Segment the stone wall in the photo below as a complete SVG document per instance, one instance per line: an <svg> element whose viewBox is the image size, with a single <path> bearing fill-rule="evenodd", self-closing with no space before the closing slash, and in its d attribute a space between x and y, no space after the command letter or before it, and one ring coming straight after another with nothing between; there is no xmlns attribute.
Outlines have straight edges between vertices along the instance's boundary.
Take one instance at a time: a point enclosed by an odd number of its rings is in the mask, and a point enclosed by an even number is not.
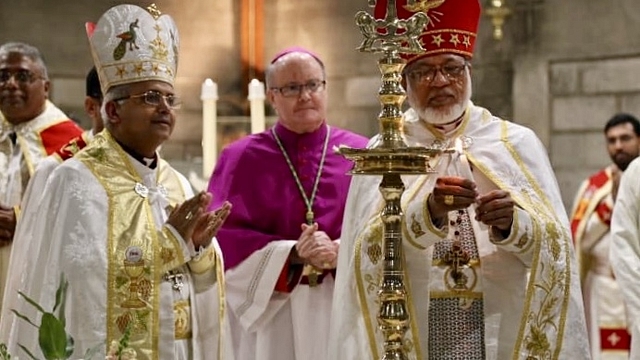
<svg viewBox="0 0 640 360"><path fill-rule="evenodd" d="M507 20L504 41L497 42L491 38L492 29L489 18L482 16L472 71L474 102L488 108L495 114L532 128L548 147L566 205L570 203L579 181L590 172L608 163L601 128L614 112L625 110L640 116L637 67L640 55L640 3L633 0L508 0L515 13ZM265 0L264 53L267 61L280 49L292 45L308 46L324 58L327 68L330 99L329 122L370 136L376 132L379 107L376 97L379 81L375 55L358 53L355 49L362 39L352 19L357 11L366 9L367 0L331 0L317 1ZM181 33L181 57L176 88L186 100L173 139L164 146L165 155L172 160L191 163L201 157L201 104L199 99L201 82L208 76L218 83L220 96L218 107L220 116L247 115L246 84L242 84L239 45L240 2L236 0L157 0L158 7L175 18ZM85 21L95 21L109 7L127 1L117 0L76 1L72 0L1 0L0 5L0 43L12 40L26 41L39 47L46 56L53 83L52 96L55 102L87 123L82 108L84 75L92 63L84 30ZM131 1L145 7L149 2Z"/></svg>
<svg viewBox="0 0 640 360"><path fill-rule="evenodd" d="M606 150L603 131L606 121L618 112L625 111L640 117L640 50L640 29L635 26L640 19L640 3L633 0L614 0L605 2L590 0L550 0L536 1L530 0L521 3L538 3L527 10L534 25L528 29L525 40L514 47L514 62L513 93L514 117L519 122L534 129L548 148L552 164L555 170L565 205L569 211L580 182L593 172L610 163Z"/></svg>
<svg viewBox="0 0 640 360"><path fill-rule="evenodd" d="M353 21L356 11L367 9L366 0L354 1L332 0L305 2L286 0L267 0L265 4L264 50L266 61L282 48L293 45L300 45L316 51L326 61L330 99L329 120L332 124L350 129L370 136L377 132L379 106L376 96L380 80L376 63L377 55L359 53L356 49L362 38ZM218 83L220 96L218 111L221 116L236 115L247 115L246 84L241 83L241 72L239 42L240 2L232 0L157 0L158 8L173 16L180 30L181 54L176 88L185 101L179 117L179 124L171 140L165 146L165 154L172 159L190 160L201 156L200 139L201 118L200 85L208 76ZM100 0L80 2L69 0L51 2L44 0L1 0L0 5L0 43L12 40L26 41L40 48L47 60L52 80L52 99L85 126L89 125L82 107L84 76L92 63L84 30L85 21L96 21L107 8L120 3L134 3L144 7L149 3L145 1ZM497 61L492 47L484 47L488 55L480 54L474 63L475 96L491 109L508 118L511 114L510 85L511 68L510 61L499 55ZM480 37L486 38L491 29L484 23Z"/></svg>
<svg viewBox="0 0 640 360"><path fill-rule="evenodd" d="M626 57L624 58L604 59L588 61L571 61L555 62L550 64L551 130L552 134L550 147L552 162L556 170L561 187L565 189L577 189L581 180L610 162L603 133L604 123L617 112L625 112L640 115L640 71L640 57ZM569 190L564 193L565 204L570 204L572 194Z"/></svg>

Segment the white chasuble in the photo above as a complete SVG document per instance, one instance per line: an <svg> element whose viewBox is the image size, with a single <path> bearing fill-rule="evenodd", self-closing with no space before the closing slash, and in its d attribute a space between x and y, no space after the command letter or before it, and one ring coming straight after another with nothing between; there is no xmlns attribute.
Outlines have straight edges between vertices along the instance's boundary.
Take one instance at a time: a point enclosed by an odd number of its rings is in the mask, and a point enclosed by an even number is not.
<svg viewBox="0 0 640 360"><path fill-rule="evenodd" d="M130 346L136 351L138 359L232 359L231 346L227 341L228 326L224 316L224 288L221 259L215 238L202 256L192 257L193 245L186 242L169 226L165 225L167 207L176 205L192 195L188 181L161 159L155 170L147 168L126 154L106 131L97 136L92 144L56 169L47 184L38 215L42 220L35 226L33 233L37 263L24 290L46 309L52 309L60 273L70 281L65 310L67 330L75 339L74 358L82 357L87 349L100 345L99 357L103 356L111 343L119 340L127 329L131 332ZM8 346L15 355L18 342L33 350L38 347L34 328L20 320L14 319ZM33 313L23 302L18 310L33 317ZM178 274L181 282L175 282Z"/></svg>
<svg viewBox="0 0 640 360"><path fill-rule="evenodd" d="M460 298L481 298L484 317L484 345L486 359L590 359L576 261L570 238L568 223L555 178L543 146L530 130L492 116L488 111L470 104L458 129L445 136L430 128L411 110L405 114L405 131L408 142L413 145L453 147L459 141L465 144L464 149L434 159L433 165L437 173L429 176L403 176L405 187L401 203L405 218L402 230L404 274L410 319L403 343L410 360L432 359L429 349L440 344L429 344L429 329L443 329L437 324L430 324L430 300L441 296L433 289L446 287L433 261L435 243L448 241L447 228L435 228L427 209L426 202L438 176L452 176L473 177L481 194L496 188L508 191L517 204L509 237L505 239L494 239L490 234L489 228L475 220L475 206L467 207L479 257L478 264L474 265L481 294L470 292ZM328 359L357 360L368 358L380 358L383 353L383 338L376 319L379 308L378 291L383 267L382 223L379 215L383 204L378 188L381 180L380 176L354 176L347 202L334 296ZM469 161L461 161L463 154Z"/></svg>

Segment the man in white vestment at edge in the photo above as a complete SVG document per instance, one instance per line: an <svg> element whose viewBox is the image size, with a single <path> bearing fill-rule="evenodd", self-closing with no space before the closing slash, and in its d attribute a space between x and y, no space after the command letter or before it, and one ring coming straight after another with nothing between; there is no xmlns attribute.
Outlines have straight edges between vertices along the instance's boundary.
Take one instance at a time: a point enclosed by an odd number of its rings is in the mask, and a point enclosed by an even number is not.
<svg viewBox="0 0 640 360"><path fill-rule="evenodd" d="M640 359L640 181L640 158L635 158L621 176L611 220L611 239L609 259L614 275L622 295L627 311L628 329L631 335L631 341L629 359Z"/></svg>
<svg viewBox="0 0 640 360"><path fill-rule="evenodd" d="M32 231L35 225L39 220L36 216L40 207L40 203L46 183L53 170L64 161L70 158L87 145L103 128L103 121L100 115L100 110L103 97L98 75L94 66L86 76L86 82L85 111L92 121L92 128L71 140L52 154L38 163L35 171L29 181L22 197L20 217L17 221L14 238L18 239L11 248L11 253L4 295L2 302L3 306L0 313L0 343L7 343L12 333L11 329L15 321L23 321L11 314L11 309L15 308L19 302L24 301L18 292L31 282L33 271L37 257L34 252L41 251L49 244L46 238L43 243L33 241Z"/></svg>
<svg viewBox="0 0 640 360"><path fill-rule="evenodd" d="M571 216L571 228L580 271L586 318L593 360L605 360L628 359L631 342L628 326L628 314L619 285L615 278L610 261L611 228L611 219L621 177L629 165L640 154L640 121L631 114L620 113L612 117L604 127L607 150L613 163L593 174L583 181L576 195Z"/></svg>
<svg viewBox="0 0 640 360"><path fill-rule="evenodd" d="M444 153L431 161L437 174L402 177L406 188L401 201L404 212L402 257L407 294L406 304L410 319L402 344L409 359L455 360L516 359L590 359L578 273L566 214L545 148L531 130L496 117L471 102L471 61L480 14L479 0L446 0L428 4L415 4L431 19L420 36L425 52L410 56L403 72L403 79L411 109L404 114L404 127L408 143L417 146L437 146L456 149L454 153ZM351 360L378 359L384 354L384 339L376 320L379 310L378 290L383 267L382 222L380 215L384 203L378 189L381 180L380 176L355 176L348 197L337 270L330 334L329 359ZM412 15L405 0L396 1L398 17L406 19ZM376 1L375 18L385 18L387 1Z"/></svg>
<svg viewBox="0 0 640 360"><path fill-rule="evenodd" d="M6 283L16 223L21 214L21 203L28 183L39 163L71 140L83 133L81 128L49 100L50 83L47 68L40 51L29 44L18 42L11 42L0 45L0 300ZM4 305L0 302L0 311Z"/></svg>
<svg viewBox="0 0 640 360"><path fill-rule="evenodd" d="M98 347L97 358L113 355L114 347L125 335L129 337L127 354L138 359L181 359L227 360L233 358L224 303L223 265L215 234L230 212L231 205L227 203L212 211L206 211L212 196L203 192L194 196L187 180L158 156L157 149L171 136L176 120L175 111L181 103L174 91L179 42L178 31L171 17L161 14L154 8L146 10L134 5L118 5L108 10L96 24L88 23L86 28L104 96L101 112L106 127L88 146L55 169L46 185L38 214L41 220L33 230L34 241L49 241L49 246L37 253L37 268L24 292L49 311L54 307L56 290L61 274L68 280L66 307L66 330L74 339L73 358L82 358L87 350ZM8 347L15 355L16 344L21 344L39 356L37 349L37 329L26 322L16 321ZM17 310L36 319L28 304L24 303Z"/></svg>

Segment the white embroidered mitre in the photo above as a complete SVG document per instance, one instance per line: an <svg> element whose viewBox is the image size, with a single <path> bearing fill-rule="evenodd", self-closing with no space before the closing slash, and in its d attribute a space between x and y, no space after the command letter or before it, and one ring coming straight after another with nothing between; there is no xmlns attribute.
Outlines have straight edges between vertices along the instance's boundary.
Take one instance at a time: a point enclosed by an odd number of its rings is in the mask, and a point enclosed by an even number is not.
<svg viewBox="0 0 640 360"><path fill-rule="evenodd" d="M125 4L116 6L110 9L102 15L97 24L87 23L86 30L90 43L92 55L97 69L103 93L113 86L149 80L157 80L166 82L173 85L178 63L178 51L179 41L177 28L172 18L168 15L162 15L153 5L147 10L134 5Z"/></svg>

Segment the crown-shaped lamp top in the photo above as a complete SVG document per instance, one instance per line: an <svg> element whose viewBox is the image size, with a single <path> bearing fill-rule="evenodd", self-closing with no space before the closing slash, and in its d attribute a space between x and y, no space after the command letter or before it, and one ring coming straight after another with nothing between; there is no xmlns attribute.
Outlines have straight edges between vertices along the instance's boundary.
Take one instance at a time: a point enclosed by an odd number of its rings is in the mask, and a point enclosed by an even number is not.
<svg viewBox="0 0 640 360"><path fill-rule="evenodd" d="M425 51L415 54L403 54L404 58L411 62L423 57L441 53L455 53L469 58L473 55L481 9L478 0L395 0L395 6L398 19L407 19L417 12L425 13L429 19L420 36L420 42ZM384 19L387 12L388 0L376 0L373 16L377 19Z"/></svg>

